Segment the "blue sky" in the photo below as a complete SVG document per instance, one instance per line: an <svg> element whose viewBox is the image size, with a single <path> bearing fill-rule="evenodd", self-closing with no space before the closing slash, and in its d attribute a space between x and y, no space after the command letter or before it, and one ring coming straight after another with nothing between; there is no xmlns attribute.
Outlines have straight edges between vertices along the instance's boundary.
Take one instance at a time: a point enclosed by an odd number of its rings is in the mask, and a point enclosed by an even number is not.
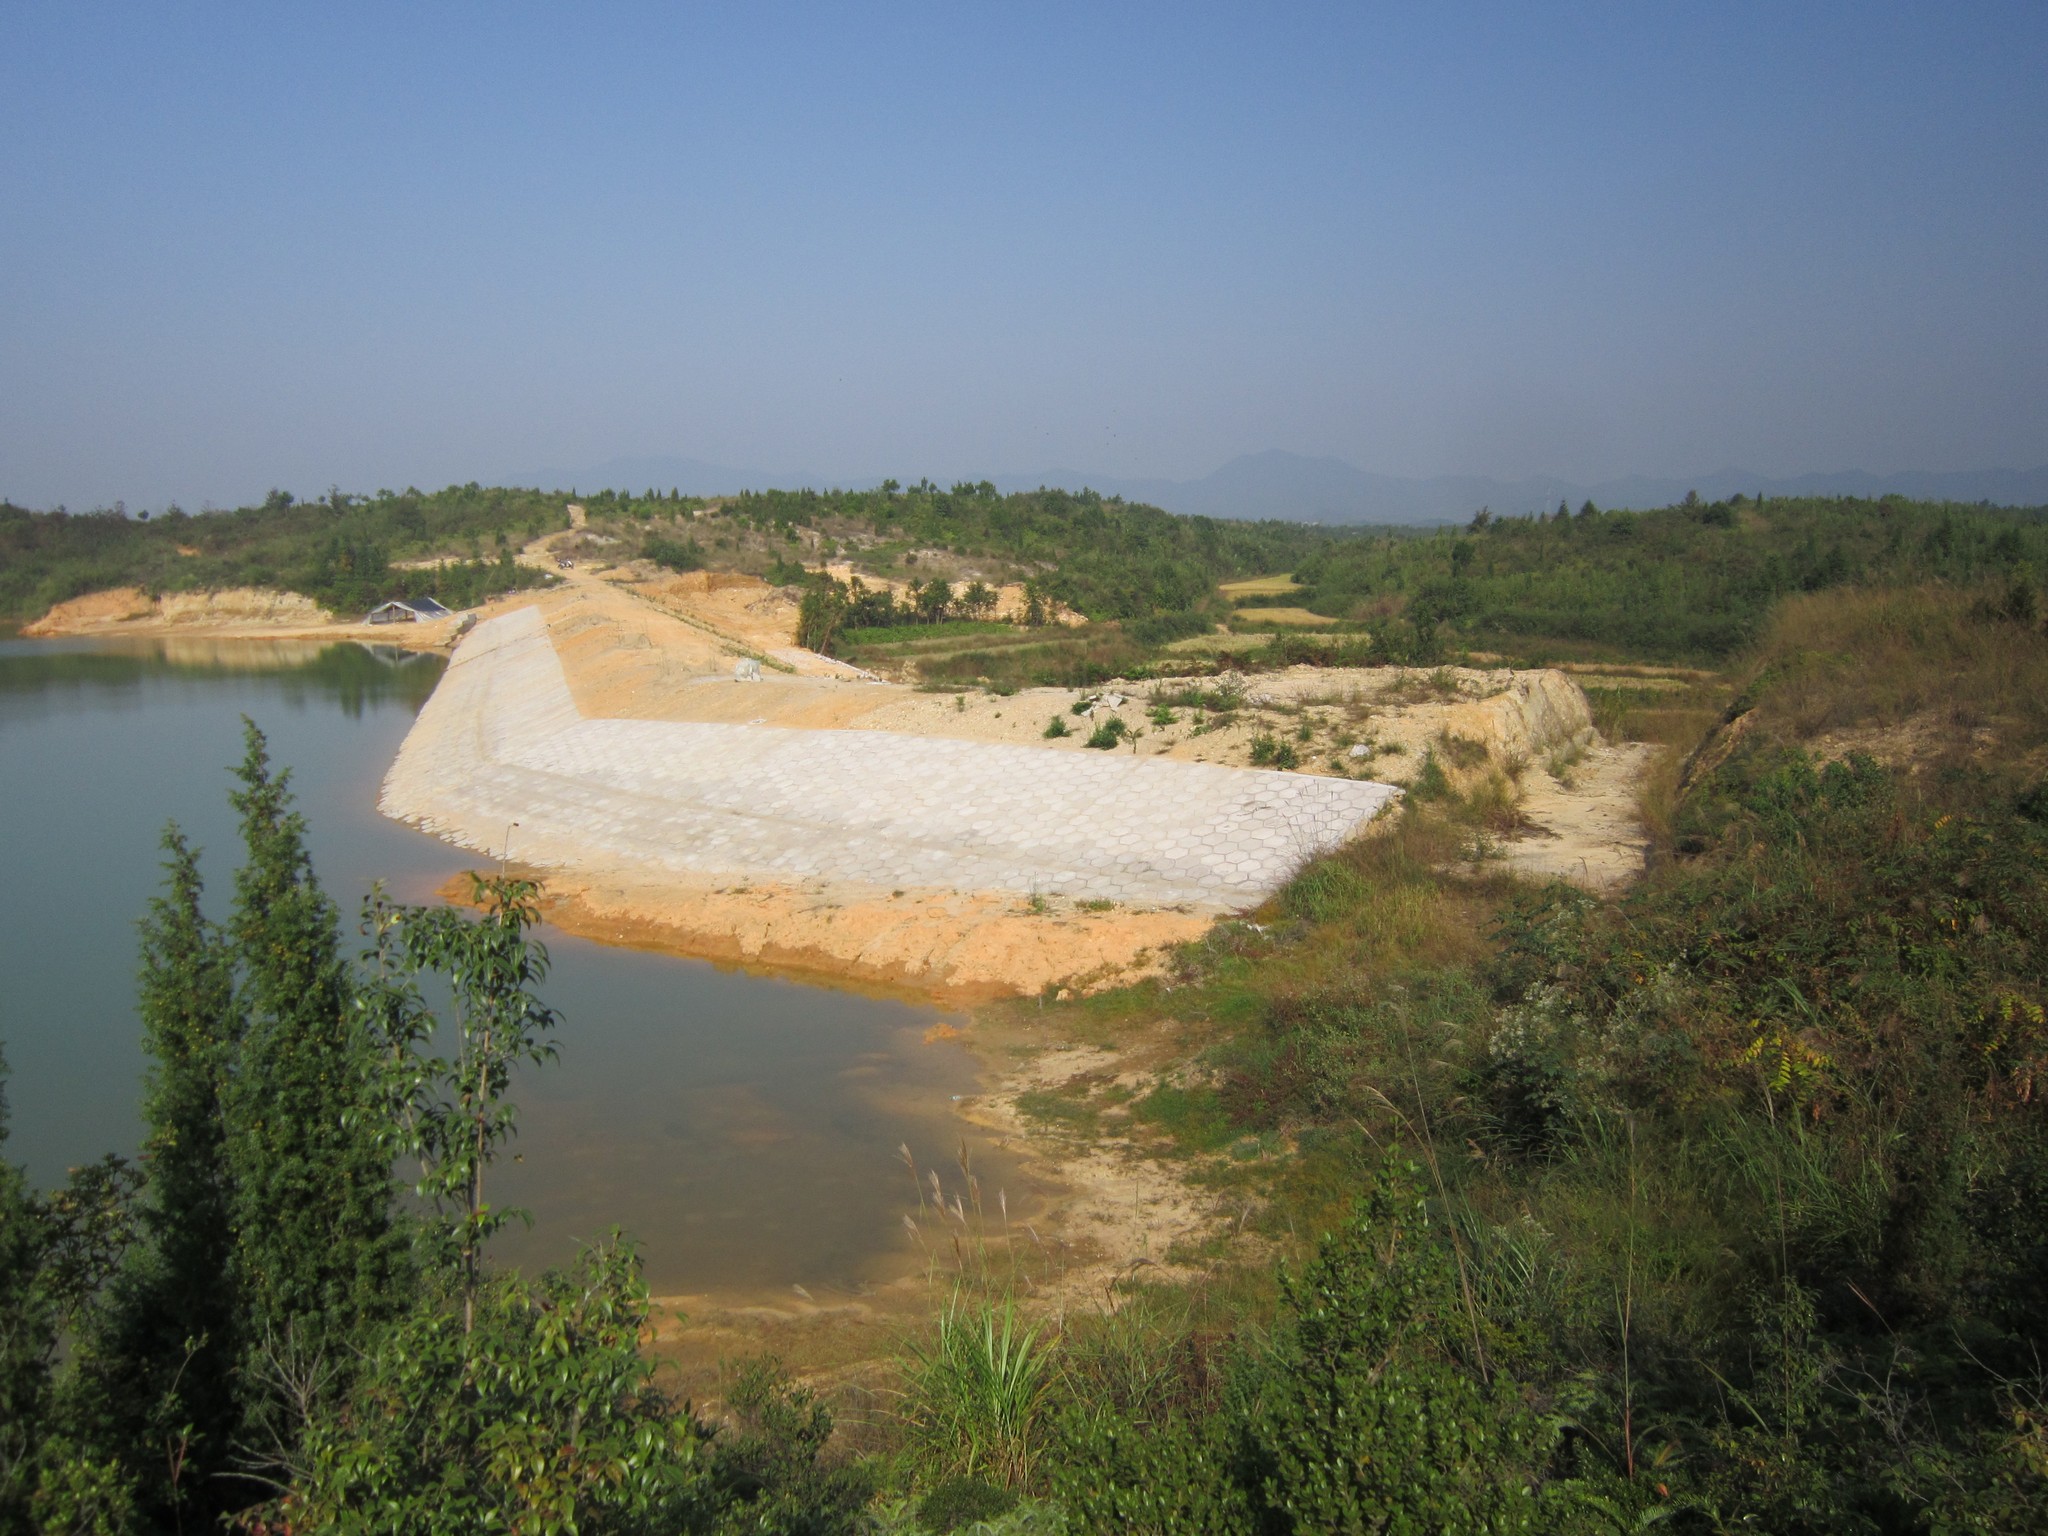
<svg viewBox="0 0 2048 1536"><path fill-rule="evenodd" d="M0 494L31 505L236 503L277 483L300 492L497 478L524 468L668 453L748 466L945 479L1064 465L1116 475L1199 476L1235 454L1282 447L1398 474L1675 474L1733 464L1774 472L2035 465L2048 451L2048 6L2013 5L993 6L0 5Z"/></svg>

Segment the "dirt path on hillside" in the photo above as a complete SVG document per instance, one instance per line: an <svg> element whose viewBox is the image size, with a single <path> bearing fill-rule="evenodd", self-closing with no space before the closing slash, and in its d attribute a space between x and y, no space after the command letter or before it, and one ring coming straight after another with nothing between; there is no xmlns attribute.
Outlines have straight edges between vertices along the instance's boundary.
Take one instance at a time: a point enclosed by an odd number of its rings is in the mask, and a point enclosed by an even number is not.
<svg viewBox="0 0 2048 1536"><path fill-rule="evenodd" d="M1612 892L1631 884L1644 870L1650 844L1638 804L1643 781L1657 749L1643 743L1589 744L1578 762L1559 778L1538 764L1523 774L1521 812L1530 829L1495 849L1500 861L1519 875L1538 880L1562 880L1598 892Z"/></svg>

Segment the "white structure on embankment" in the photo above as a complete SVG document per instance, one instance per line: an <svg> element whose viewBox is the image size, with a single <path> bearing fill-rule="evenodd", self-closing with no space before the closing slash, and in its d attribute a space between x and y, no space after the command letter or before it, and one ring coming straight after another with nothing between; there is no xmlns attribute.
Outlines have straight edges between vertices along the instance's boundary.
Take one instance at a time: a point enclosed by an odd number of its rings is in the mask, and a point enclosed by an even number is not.
<svg viewBox="0 0 2048 1536"><path fill-rule="evenodd" d="M583 718L538 611L526 608L481 624L463 640L436 691L421 712L384 784L382 811L452 842L498 857L512 822L519 824L515 857L528 865L889 887L945 888L1235 910L1257 903L1306 858L1348 839L1399 792L1383 784L1120 755L1064 753L1032 747L881 732Z"/></svg>

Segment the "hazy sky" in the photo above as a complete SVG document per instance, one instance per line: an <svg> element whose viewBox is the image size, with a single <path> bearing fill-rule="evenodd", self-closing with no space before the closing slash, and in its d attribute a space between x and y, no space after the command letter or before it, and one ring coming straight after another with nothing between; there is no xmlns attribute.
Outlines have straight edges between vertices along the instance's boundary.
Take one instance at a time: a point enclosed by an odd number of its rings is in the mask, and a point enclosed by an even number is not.
<svg viewBox="0 0 2048 1536"><path fill-rule="evenodd" d="M0 494L31 505L235 503L265 490L445 483L628 455L679 454L744 466L944 478L1067 466L1109 474L1195 477L1237 453L1280 447L1393 473L1600 476L1712 469L1969 469L2048 462L2048 4L2000 4L1124 5L107 5L0 1Z"/></svg>

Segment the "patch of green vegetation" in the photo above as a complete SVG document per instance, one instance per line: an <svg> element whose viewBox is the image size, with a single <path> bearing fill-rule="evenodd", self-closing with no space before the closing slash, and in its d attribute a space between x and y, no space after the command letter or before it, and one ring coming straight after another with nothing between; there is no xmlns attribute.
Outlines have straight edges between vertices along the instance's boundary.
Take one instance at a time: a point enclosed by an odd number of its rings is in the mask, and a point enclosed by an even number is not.
<svg viewBox="0 0 2048 1536"><path fill-rule="evenodd" d="M1422 662L1431 646L1505 650L1530 658L1604 654L1647 660L1724 660L1761 635L1775 603L1800 593L1935 580L1969 585L2024 574L2037 590L2048 567L2048 509L2010 509L1881 498L1737 498L1724 503L1697 502L1645 512L1582 509L1531 518L1476 517L1469 528L1409 536L1381 531L1325 545L1295 568L1304 606L1321 614L1360 617L1387 636L1387 647Z"/></svg>
<svg viewBox="0 0 2048 1536"><path fill-rule="evenodd" d="M1456 769L1468 772L1486 763L1489 757L1489 750L1484 742L1451 734L1439 734L1434 749Z"/></svg>
<svg viewBox="0 0 2048 1536"><path fill-rule="evenodd" d="M1407 798L1420 803L1442 802L1452 798L1454 793L1447 774L1432 748L1425 751L1424 759L1407 788Z"/></svg>
<svg viewBox="0 0 2048 1536"><path fill-rule="evenodd" d="M999 621L968 619L946 619L937 622L890 628L857 629L847 633L842 643L844 650L886 657L899 654L913 654L920 649L963 639L985 640L1002 637L1027 638L1013 625Z"/></svg>
<svg viewBox="0 0 2048 1536"><path fill-rule="evenodd" d="M2035 1206L2048 1186L2048 1134L2034 1086L2048 1067L2048 799L2035 754L2048 742L2048 634L1998 601L1937 589L1799 598L1774 619L1743 699L1745 729L1675 803L1673 857L1622 899L1438 874L1458 832L1449 814L1414 807L1388 832L1307 867L1264 925L1224 925L1180 956L1173 1015L1206 1025L1221 1075L1209 1111L1176 1103L1246 1175L1283 1131L1299 1150L1269 1165L1267 1235L1328 1231L1302 1281L1284 1285L1279 1357L1239 1356L1234 1391L1186 1408L1078 1420L1056 1486L1097 1529L1138 1516L1137 1489L1186 1525L1255 1530L1281 1483L1234 1474L1223 1444L1286 1458L1288 1401L1345 1404L1342 1420L1309 1413L1288 1510L1335 1529L1407 1506L1507 1517L1532 1487L1552 1511L1677 1510L1711 1528L1824 1529L1842 1509L1888 1510L1867 1529L2030 1526L2048 1512L2048 1484L2025 1468L2047 1393L2029 1361L2047 1319ZM1447 1482L1376 1486L1366 1471L1327 1480L1310 1470L1367 1419L1376 1462L1396 1417L1413 1410L1487 1426L1490 1447ZM1820 764L1802 746L1821 732L1909 727L1939 718L1999 721L1995 735L1926 732L1910 770L1855 756ZM1613 1429L1597 1454L1568 1459L1522 1408L1594 1381L1573 1422ZM1903 1419L1855 1384L1890 1379L1909 1364L1923 1394ZM1901 1484L1885 1472L1900 1454L1947 1469L1943 1481Z"/></svg>
<svg viewBox="0 0 2048 1536"><path fill-rule="evenodd" d="M1168 710L1179 708L1205 711L1212 714L1229 714L1244 706L1244 695L1241 689L1228 685L1206 685L1199 683L1177 683L1153 688L1151 698L1155 707Z"/></svg>
<svg viewBox="0 0 2048 1536"><path fill-rule="evenodd" d="M1016 1101L1019 1111L1029 1118L1077 1135L1092 1136L1100 1129L1100 1107L1091 1102L1086 1084L1078 1088L1032 1090L1019 1094Z"/></svg>
<svg viewBox="0 0 2048 1536"><path fill-rule="evenodd" d="M391 598L431 596L454 608L469 607L497 593L537 584L546 578L513 560L517 545L568 523L562 498L533 491L484 488L473 483L428 493L411 489L365 497L335 492L316 502L302 502L279 490L255 507L189 514L173 506L146 520L111 510L82 514L32 512L10 504L0 505L0 618L28 620L56 603L91 592L132 584L153 594L252 586L296 591L342 615L355 615ZM397 560L443 562L395 568Z"/></svg>
<svg viewBox="0 0 2048 1536"><path fill-rule="evenodd" d="M706 562L705 552L693 537L677 540L657 535L648 537L641 545L641 557L665 569L680 572L694 571L703 568Z"/></svg>
<svg viewBox="0 0 2048 1536"><path fill-rule="evenodd" d="M1161 1130L1186 1152L1211 1152L1222 1149L1240 1135L1215 1089L1208 1087L1184 1088L1162 1084L1131 1104L1132 1118Z"/></svg>
<svg viewBox="0 0 2048 1536"><path fill-rule="evenodd" d="M1285 562L1283 556L1318 547L1337 535L1301 524L1180 517L1152 507L1094 494L1049 490L1003 495L986 482L957 484L948 489L922 482L862 492L768 491L749 493L728 502L723 516L757 528L814 527L829 523L858 527L879 540L1001 560L1017 568L1048 571L1037 584L1045 596L1098 621L1175 615L1160 632L1166 639L1197 631L1182 616L1208 602L1218 580ZM1163 642L1151 637L1138 643L1147 648Z"/></svg>
<svg viewBox="0 0 2048 1536"><path fill-rule="evenodd" d="M1291 770L1297 767L1299 762L1298 752L1292 743L1280 741L1267 733L1262 733L1254 737L1250 745L1250 760L1254 766L1268 766L1284 770Z"/></svg>

